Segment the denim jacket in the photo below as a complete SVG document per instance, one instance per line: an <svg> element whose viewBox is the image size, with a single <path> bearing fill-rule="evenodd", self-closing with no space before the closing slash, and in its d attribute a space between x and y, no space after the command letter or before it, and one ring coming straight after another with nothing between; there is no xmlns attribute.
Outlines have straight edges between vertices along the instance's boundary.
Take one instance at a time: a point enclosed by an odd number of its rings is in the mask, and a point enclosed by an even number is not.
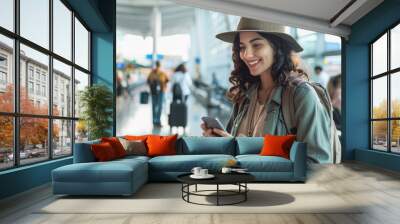
<svg viewBox="0 0 400 224"><path fill-rule="evenodd" d="M269 101L266 105L267 109L267 114L263 132L264 134L279 135L296 134L296 140L307 143L307 154L310 161L320 163L332 163L332 159L330 143L330 117L320 102L316 92L313 88L305 83L295 86L294 102L296 127L297 131L288 131L286 125L283 114L281 104L283 91L285 90L283 86L278 86ZM258 84L254 84L248 89L244 95L244 99L239 103L235 103L234 107L226 128L230 135L237 136L237 132L244 117L248 111L251 98L256 96Z"/></svg>

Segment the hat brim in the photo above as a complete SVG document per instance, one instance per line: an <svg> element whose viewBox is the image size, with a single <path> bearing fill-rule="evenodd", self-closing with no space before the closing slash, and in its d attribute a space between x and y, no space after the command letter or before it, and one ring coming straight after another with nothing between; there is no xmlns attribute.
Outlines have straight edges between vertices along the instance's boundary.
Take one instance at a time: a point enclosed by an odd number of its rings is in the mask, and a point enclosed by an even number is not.
<svg viewBox="0 0 400 224"><path fill-rule="evenodd" d="M260 33L273 35L278 37L282 39L291 45L291 46L295 52L299 52L303 51L303 49L293 37L285 33L275 32L267 32L263 30L239 30L241 31L236 31L224 32L216 35L216 39L217 38L225 42L232 43L233 43L235 38L238 33L243 32L256 32Z"/></svg>

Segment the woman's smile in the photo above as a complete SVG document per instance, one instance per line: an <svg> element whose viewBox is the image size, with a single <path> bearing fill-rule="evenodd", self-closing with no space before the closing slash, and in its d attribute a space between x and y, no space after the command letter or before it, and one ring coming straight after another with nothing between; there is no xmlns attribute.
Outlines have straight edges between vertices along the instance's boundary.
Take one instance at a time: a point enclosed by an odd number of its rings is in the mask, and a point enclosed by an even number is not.
<svg viewBox="0 0 400 224"><path fill-rule="evenodd" d="M258 60L254 60L248 61L246 63L247 65L252 74L257 70L259 63L260 65L261 59L256 59Z"/></svg>

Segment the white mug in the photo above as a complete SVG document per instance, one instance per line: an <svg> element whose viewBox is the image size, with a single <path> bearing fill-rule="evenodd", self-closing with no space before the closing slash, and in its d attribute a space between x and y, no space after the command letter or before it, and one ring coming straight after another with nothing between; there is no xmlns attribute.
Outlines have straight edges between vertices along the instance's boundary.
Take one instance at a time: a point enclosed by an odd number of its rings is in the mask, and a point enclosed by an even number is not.
<svg viewBox="0 0 400 224"><path fill-rule="evenodd" d="M201 169L200 172L200 176L207 176L208 174L208 169Z"/></svg>
<svg viewBox="0 0 400 224"><path fill-rule="evenodd" d="M229 173L233 170L231 168L227 167L222 167L222 168L221 172L224 173Z"/></svg>
<svg viewBox="0 0 400 224"><path fill-rule="evenodd" d="M202 170L202 167L196 167L192 168L191 172L195 175L199 176L200 175L201 175L200 171Z"/></svg>

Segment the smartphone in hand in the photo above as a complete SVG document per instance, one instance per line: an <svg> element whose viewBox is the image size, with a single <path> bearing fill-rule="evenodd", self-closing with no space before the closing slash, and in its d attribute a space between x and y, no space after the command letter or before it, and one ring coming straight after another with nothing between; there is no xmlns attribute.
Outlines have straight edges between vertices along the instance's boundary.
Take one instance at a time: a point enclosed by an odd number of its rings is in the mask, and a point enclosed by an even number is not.
<svg viewBox="0 0 400 224"><path fill-rule="evenodd" d="M226 131L224 127L220 121L216 118L205 116L201 118L207 128L214 128L219 129L221 130Z"/></svg>

